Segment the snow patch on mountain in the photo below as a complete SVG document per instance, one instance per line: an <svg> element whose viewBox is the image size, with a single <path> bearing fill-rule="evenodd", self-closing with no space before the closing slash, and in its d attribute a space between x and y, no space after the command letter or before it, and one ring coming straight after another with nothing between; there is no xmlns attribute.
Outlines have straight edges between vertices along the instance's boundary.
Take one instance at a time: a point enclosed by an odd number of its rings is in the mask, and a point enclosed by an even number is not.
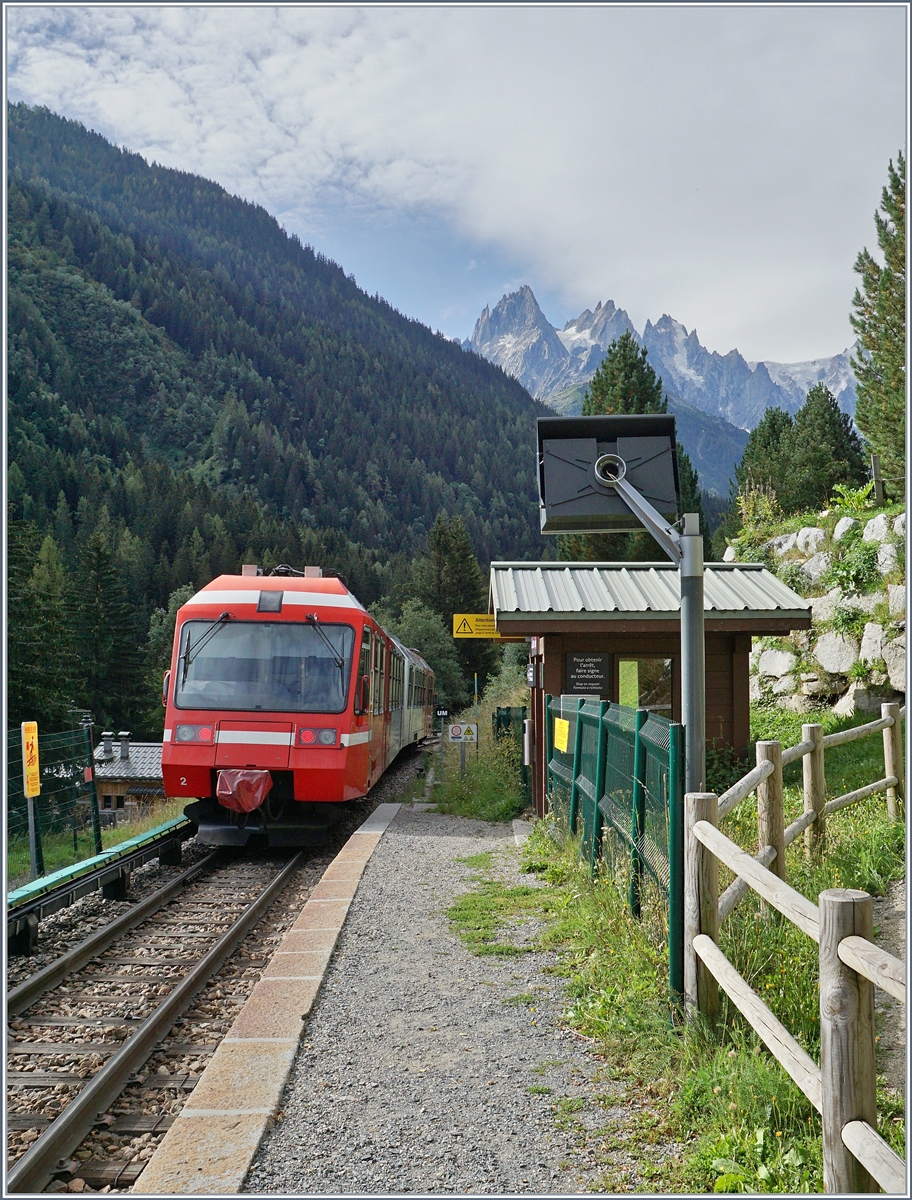
<svg viewBox="0 0 912 1200"><path fill-rule="evenodd" d="M628 329L639 344L647 349L649 361L668 389L694 407L746 430L754 428L768 407L778 406L794 414L801 405L809 388L820 382L829 388L844 411L853 416L856 402L855 378L850 363L853 346L832 357L792 364L763 361L747 362L736 348L724 354L705 349L696 333L666 313L655 324L648 320L641 336L626 313L611 300L600 302L557 330L546 318L528 284L518 291L504 296L492 311L486 307L464 347L485 356L518 379L535 397L545 402L589 383L611 343Z"/></svg>

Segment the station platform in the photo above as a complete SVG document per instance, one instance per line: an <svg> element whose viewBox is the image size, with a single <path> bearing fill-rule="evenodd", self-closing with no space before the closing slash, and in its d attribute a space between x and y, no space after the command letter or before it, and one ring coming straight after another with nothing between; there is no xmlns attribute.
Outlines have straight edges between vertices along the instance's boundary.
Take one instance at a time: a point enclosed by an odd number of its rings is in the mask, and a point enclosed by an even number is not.
<svg viewBox="0 0 912 1200"><path fill-rule="evenodd" d="M452 904L490 880L507 888L540 886L519 870L526 823L497 825L438 814L427 804L384 804L354 833L327 869L133 1190L144 1195L227 1194L579 1194L597 1186L602 1170L579 1135L583 1126L603 1125L616 1102L597 1081L598 1065L585 1041L562 1026L563 984L549 969L557 958L532 946L540 926L534 919L514 922L508 952L479 957L461 942L446 913ZM575 1113L572 1122L555 1118L564 1111Z"/></svg>

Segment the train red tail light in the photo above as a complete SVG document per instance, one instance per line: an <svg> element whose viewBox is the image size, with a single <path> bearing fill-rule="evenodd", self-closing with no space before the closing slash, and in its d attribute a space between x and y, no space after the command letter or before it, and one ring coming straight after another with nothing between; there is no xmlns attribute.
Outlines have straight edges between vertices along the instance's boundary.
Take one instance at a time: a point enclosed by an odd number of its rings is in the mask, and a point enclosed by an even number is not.
<svg viewBox="0 0 912 1200"><path fill-rule="evenodd" d="M298 728L298 745L312 746L317 745L326 747L338 745L338 734L335 728L321 727L323 728Z"/></svg>
<svg viewBox="0 0 912 1200"><path fill-rule="evenodd" d="M213 740L213 727L209 726L178 724L175 728L175 741L182 743L196 743L211 744Z"/></svg>

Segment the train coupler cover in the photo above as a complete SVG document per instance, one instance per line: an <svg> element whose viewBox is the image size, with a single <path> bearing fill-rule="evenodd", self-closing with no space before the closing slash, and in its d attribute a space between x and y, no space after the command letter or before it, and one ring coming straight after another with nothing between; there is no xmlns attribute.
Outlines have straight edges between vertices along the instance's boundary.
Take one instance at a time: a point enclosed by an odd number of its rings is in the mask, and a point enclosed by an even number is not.
<svg viewBox="0 0 912 1200"><path fill-rule="evenodd" d="M243 813L251 812L260 807L274 784L269 770L243 769L219 770L216 791L216 797L220 805L232 811Z"/></svg>

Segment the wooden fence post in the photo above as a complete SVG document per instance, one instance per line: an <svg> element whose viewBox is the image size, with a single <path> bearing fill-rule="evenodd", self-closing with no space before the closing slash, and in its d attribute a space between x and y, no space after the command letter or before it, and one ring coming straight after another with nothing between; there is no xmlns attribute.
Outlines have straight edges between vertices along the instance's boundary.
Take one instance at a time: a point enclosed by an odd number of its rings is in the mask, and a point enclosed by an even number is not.
<svg viewBox="0 0 912 1200"><path fill-rule="evenodd" d="M776 849L776 856L768 869L783 881L786 877L785 862L782 769L782 749L780 741L757 741L756 746L756 765L768 760L773 762L774 768L772 773L759 783L757 788L758 804L758 851L762 851L769 844Z"/></svg>
<svg viewBox="0 0 912 1200"><path fill-rule="evenodd" d="M899 711L900 706L895 703L886 703L881 706L882 718L893 717L893 725L883 730L884 759L885 777L895 776L899 781L895 787L886 789L888 818L893 822L902 820L904 801L904 763L902 729Z"/></svg>
<svg viewBox="0 0 912 1200"><path fill-rule="evenodd" d="M813 810L816 814L816 821L805 830L805 852L808 859L819 857L825 848L826 819L825 808L826 803L823 734L823 727L819 724L804 724L802 728L802 741L814 741L814 749L803 757L802 764L803 774L804 812Z"/></svg>
<svg viewBox="0 0 912 1200"><path fill-rule="evenodd" d="M718 873L716 857L694 836L693 827L699 821L706 821L715 826L718 822L718 799L715 793L686 793L684 800L685 809L684 956L684 977L685 1003L689 1015L702 1014L712 1026L716 1023L719 1004L719 989L715 980L693 950L693 938L702 932L716 942L718 937Z"/></svg>
<svg viewBox="0 0 912 1200"><path fill-rule="evenodd" d="M862 1193L879 1191L877 1183L842 1142L842 1128L851 1121L862 1120L877 1128L873 984L838 959L838 944L850 935L873 939L873 900L867 893L852 889L828 889L819 895L819 954L822 1118L824 1189L826 1193Z"/></svg>

